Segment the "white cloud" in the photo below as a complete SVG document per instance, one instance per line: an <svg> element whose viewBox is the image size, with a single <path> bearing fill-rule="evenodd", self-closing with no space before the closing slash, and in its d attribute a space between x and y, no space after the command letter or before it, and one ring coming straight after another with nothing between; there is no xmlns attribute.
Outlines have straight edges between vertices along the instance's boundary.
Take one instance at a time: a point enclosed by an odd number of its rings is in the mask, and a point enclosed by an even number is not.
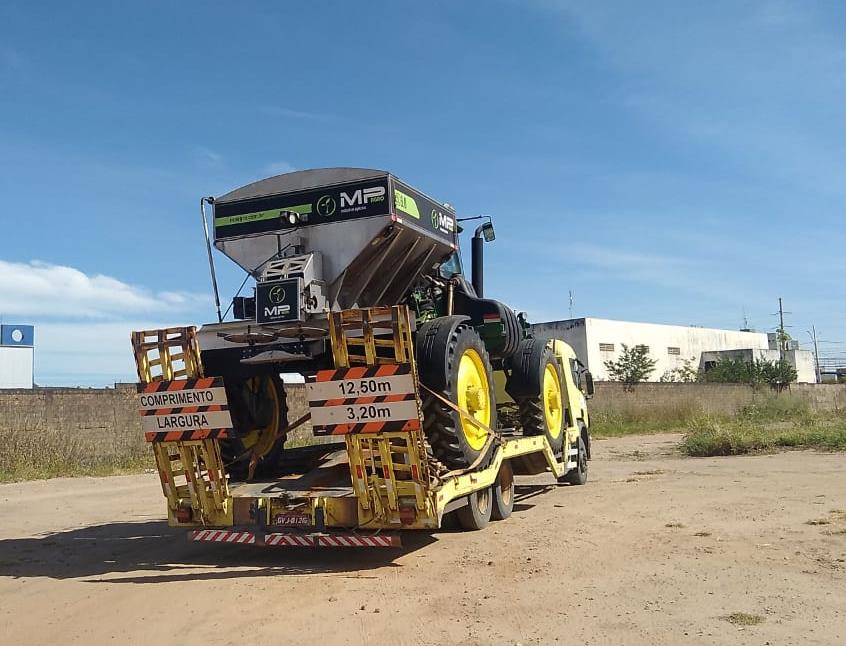
<svg viewBox="0 0 846 646"><path fill-rule="evenodd" d="M197 146L195 150L196 155L205 163L212 166L220 166L224 160L222 155L211 149L201 146Z"/></svg>
<svg viewBox="0 0 846 646"><path fill-rule="evenodd" d="M259 107L259 111L270 116L304 120L325 121L330 121L339 118L335 115L308 111L295 110L282 106L263 105Z"/></svg>
<svg viewBox="0 0 846 646"><path fill-rule="evenodd" d="M98 274L89 275L75 268L36 261L21 263L0 260L0 314L34 317L102 319L119 318L141 314L170 311L185 311L207 303L209 299L203 295L181 292L165 292L155 293L141 287L131 285L109 276Z"/></svg>

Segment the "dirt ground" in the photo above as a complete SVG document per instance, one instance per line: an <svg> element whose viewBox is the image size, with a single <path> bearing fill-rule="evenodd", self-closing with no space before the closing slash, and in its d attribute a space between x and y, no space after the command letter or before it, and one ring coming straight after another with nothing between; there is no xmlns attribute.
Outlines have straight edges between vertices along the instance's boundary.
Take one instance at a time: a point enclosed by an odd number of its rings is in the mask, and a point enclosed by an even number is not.
<svg viewBox="0 0 846 646"><path fill-rule="evenodd" d="M761 644L844 644L846 635L846 513L846 454L799 453L691 460L676 453L677 436L665 435L596 441L588 486L550 486L544 477L521 480L513 518L474 533L448 532L408 535L403 550L382 549L321 551L187 543L182 532L169 529L162 519L163 502L155 475L57 480L0 486L0 641L4 644L365 644ZM758 623L740 626L726 619L735 612L738 620Z"/></svg>

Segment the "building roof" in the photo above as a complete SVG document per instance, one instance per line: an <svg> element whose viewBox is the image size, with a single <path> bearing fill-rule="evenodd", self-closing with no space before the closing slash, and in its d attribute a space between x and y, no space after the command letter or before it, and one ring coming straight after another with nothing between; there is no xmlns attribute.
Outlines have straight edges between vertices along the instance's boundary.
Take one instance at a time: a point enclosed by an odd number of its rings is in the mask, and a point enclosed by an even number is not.
<svg viewBox="0 0 846 646"><path fill-rule="evenodd" d="M534 325L574 324L583 323L590 321L624 325L658 327L691 330L697 330L717 332L733 332L760 335L766 335L766 332L720 328L714 328L692 325L671 324L621 320L592 317L581 317L577 318L540 322Z"/></svg>

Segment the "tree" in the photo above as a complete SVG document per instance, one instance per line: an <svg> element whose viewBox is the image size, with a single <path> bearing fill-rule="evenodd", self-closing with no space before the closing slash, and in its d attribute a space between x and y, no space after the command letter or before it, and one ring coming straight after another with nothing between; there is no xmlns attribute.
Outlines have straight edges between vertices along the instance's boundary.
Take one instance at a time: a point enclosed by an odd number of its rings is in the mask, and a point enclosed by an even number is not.
<svg viewBox="0 0 846 646"><path fill-rule="evenodd" d="M625 344L621 344L622 352L620 356L616 361L610 360L603 362L613 381L622 382L629 390L636 384L646 380L654 372L657 360L649 358L647 346L639 345L630 348Z"/></svg>
<svg viewBox="0 0 846 646"><path fill-rule="evenodd" d="M692 383L697 381L699 377L699 373L693 364L694 358L682 361L682 365L668 370L660 377L659 381L665 383Z"/></svg>
<svg viewBox="0 0 846 646"><path fill-rule="evenodd" d="M727 383L766 384L779 388L796 380L797 372L793 365L783 359L773 361L761 359L756 359L750 362L739 359L723 358L703 373L702 380L706 382L719 383Z"/></svg>

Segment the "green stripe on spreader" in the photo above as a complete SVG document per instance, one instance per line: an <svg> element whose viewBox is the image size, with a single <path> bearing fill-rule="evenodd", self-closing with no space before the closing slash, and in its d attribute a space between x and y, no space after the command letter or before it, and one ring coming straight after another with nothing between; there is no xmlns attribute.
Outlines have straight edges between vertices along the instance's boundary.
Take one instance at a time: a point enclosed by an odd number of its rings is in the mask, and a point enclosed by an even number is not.
<svg viewBox="0 0 846 646"><path fill-rule="evenodd" d="M394 197L396 208L404 212L413 218L420 219L420 216L417 204L413 197L410 196L395 188L394 191Z"/></svg>
<svg viewBox="0 0 846 646"><path fill-rule="evenodd" d="M215 226L218 227L242 224L279 218L282 211L289 211L301 214L310 214L312 211L312 203L297 205L263 211L230 216L216 217L214 221Z"/></svg>

